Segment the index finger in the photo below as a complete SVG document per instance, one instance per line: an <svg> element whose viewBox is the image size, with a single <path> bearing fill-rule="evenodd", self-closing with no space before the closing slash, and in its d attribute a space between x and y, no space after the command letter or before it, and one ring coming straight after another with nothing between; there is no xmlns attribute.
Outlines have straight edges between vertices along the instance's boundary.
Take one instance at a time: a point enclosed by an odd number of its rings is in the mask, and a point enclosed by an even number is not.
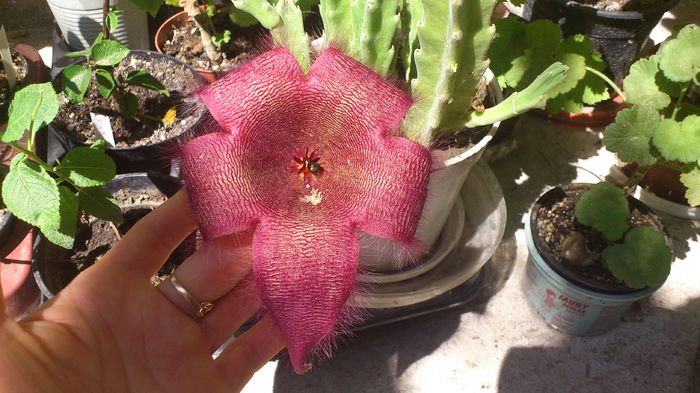
<svg viewBox="0 0 700 393"><path fill-rule="evenodd" d="M177 246L190 234L194 231L197 227L186 190L183 188L161 205L135 224L126 234L103 258L104 262L116 264L133 271L146 278L150 277L157 272Z"/></svg>

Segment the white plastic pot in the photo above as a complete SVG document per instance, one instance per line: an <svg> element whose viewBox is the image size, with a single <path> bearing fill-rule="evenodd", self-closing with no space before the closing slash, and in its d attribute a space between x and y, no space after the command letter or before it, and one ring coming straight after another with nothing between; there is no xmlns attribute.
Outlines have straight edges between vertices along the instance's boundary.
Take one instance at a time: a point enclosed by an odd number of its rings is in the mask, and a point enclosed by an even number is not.
<svg viewBox="0 0 700 393"><path fill-rule="evenodd" d="M417 231L416 236L427 249L431 249L438 238L458 197L469 172L482 156L487 146L494 136L500 123L498 122L492 125L488 133L475 145L468 149L462 149L442 150L433 152L435 170L431 173L427 197ZM386 272L396 270L412 262L408 255L402 256L389 241L364 234L360 242L360 262L363 268L376 272ZM499 86L491 71L487 70L485 76L489 83L489 92L497 104L504 99Z"/></svg>
<svg viewBox="0 0 700 393"><path fill-rule="evenodd" d="M46 0L63 35L69 46L74 50L82 50L88 48L102 29L102 0ZM110 7L117 6L125 11L118 15L118 27L116 32L112 34L112 38L132 49L149 49L148 26L145 12L141 11L128 1L124 0L110 0Z"/></svg>

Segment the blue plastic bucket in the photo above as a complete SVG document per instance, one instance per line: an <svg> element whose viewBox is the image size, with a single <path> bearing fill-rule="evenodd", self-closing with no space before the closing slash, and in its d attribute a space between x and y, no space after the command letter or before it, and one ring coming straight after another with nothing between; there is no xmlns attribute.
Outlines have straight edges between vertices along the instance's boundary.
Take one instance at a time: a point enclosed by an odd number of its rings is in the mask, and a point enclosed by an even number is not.
<svg viewBox="0 0 700 393"><path fill-rule="evenodd" d="M579 286L561 276L550 267L536 249L531 229L529 214L525 220L525 233L529 257L526 271L525 292L529 302L535 312L541 316L548 325L555 329L577 336L590 336L605 333L614 327L633 303L649 296L659 288L646 288L631 293L617 294L598 293Z"/></svg>

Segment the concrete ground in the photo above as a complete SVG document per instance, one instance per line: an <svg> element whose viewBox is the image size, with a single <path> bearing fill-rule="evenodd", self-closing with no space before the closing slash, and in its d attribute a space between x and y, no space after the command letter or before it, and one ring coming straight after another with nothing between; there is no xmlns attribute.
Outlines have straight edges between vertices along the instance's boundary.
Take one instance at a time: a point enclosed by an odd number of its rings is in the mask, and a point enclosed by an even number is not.
<svg viewBox="0 0 700 393"><path fill-rule="evenodd" d="M606 175L616 158L602 148L601 129L588 130L562 126L528 114L522 118L509 142L517 147L510 155L491 164L503 190L508 208L508 226L501 246L486 268L486 283L475 300L466 306L360 332L339 347L332 359L320 363L307 375L296 377L285 359L268 363L253 379L243 392L404 392L593 393L616 392L683 393L698 392L692 387L700 334L700 230L698 223L664 216L664 223L674 237L675 260L669 279L660 290L629 313L618 327L604 336L583 338L570 336L548 328L529 308L522 289L527 253L524 242L522 216L540 193L551 186L577 181L594 182ZM6 24L11 40L28 42L41 50L44 59L50 59L50 12L44 0L0 0L0 24ZM672 24L682 20L699 21L697 10L684 1L673 13L667 15L653 35L656 41L662 38Z"/></svg>

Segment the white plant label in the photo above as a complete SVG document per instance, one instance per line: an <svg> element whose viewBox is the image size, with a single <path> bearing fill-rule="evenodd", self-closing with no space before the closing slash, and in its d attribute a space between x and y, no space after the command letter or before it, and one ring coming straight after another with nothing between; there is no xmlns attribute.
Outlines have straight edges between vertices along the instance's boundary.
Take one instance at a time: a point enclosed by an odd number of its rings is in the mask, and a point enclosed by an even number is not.
<svg viewBox="0 0 700 393"><path fill-rule="evenodd" d="M90 116L94 127L97 132L98 136L105 140L108 146L115 147L115 141L112 127L110 122L110 118L107 116L91 112L90 111Z"/></svg>
<svg viewBox="0 0 700 393"><path fill-rule="evenodd" d="M17 81L16 71L14 67L7 37L5 31L4 26L0 26L0 56L2 59L3 66L6 72L6 76L10 89L12 89Z"/></svg>

